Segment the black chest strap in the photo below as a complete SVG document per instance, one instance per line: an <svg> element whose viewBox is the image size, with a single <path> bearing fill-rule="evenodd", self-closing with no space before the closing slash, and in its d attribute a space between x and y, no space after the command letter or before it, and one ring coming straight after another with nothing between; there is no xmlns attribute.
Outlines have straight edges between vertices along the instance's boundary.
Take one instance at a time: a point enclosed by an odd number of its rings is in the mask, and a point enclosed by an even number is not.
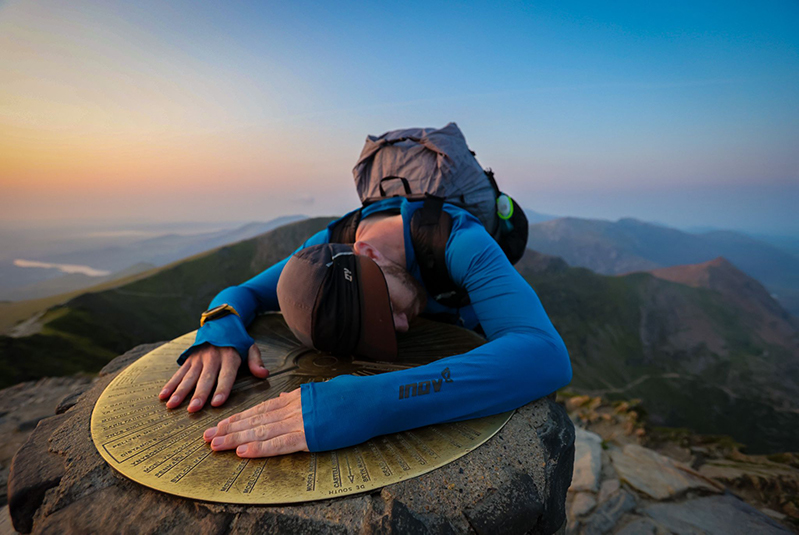
<svg viewBox="0 0 799 535"><path fill-rule="evenodd" d="M453 308L460 308L469 304L470 300L467 291L455 285L450 276L447 268L445 256L446 246L452 227L452 218L443 208L443 199L433 196L428 196L421 207L413 214L410 223L411 240L424 284L429 293L439 304Z"/></svg>
<svg viewBox="0 0 799 535"><path fill-rule="evenodd" d="M332 243L351 244L355 243L356 232L361 219L361 210L359 209L340 219L331 227L330 231L329 242Z"/></svg>

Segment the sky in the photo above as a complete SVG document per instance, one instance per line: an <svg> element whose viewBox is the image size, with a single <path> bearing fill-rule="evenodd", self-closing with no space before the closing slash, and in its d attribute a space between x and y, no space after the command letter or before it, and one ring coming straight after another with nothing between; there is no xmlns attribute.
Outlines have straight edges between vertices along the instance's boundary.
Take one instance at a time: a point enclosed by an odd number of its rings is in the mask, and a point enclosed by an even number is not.
<svg viewBox="0 0 799 535"><path fill-rule="evenodd" d="M405 127L459 125L482 165L494 169L501 188L530 210L550 214L609 219L632 217L678 227L719 227L780 234L799 234L799 73L799 5L796 1L750 2L346 2L128 2L75 0L68 2L0 1L0 228L77 224L118 225L146 222L267 220L287 214L338 215L358 206L351 173L367 135Z"/></svg>

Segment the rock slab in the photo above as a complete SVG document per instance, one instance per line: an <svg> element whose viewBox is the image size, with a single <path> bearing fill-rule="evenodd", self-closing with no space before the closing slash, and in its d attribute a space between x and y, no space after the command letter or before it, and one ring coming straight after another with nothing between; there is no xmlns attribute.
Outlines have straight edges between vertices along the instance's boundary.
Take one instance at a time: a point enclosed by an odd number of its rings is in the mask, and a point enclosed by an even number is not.
<svg viewBox="0 0 799 535"><path fill-rule="evenodd" d="M683 464L661 455L654 451L634 444L628 444L620 451L612 451L610 455L613 465L621 479L640 492L644 493L656 500L662 500L680 495L691 489L702 490L708 492L721 492L719 488Z"/></svg>
<svg viewBox="0 0 799 535"><path fill-rule="evenodd" d="M62 414L41 422L13 463L20 468L10 475L15 491L8 497L15 528L23 533L103 532L170 533L470 533L518 533L549 534L557 531L565 524L565 502L574 464L574 428L564 409L550 399L540 399L517 410L505 427L483 446L452 463L425 475L366 494L291 506L244 506L204 503L163 494L134 483L113 471L94 449L89 429L92 407L106 386L120 370L155 347L151 345L135 349L109 363L95 384ZM35 458L56 459L46 471L29 468ZM44 488L43 492L28 490Z"/></svg>
<svg viewBox="0 0 799 535"><path fill-rule="evenodd" d="M575 431L575 458L573 479L571 489L573 491L586 491L597 492L599 485L601 468L602 438L597 434L578 427Z"/></svg>
<svg viewBox="0 0 799 535"><path fill-rule="evenodd" d="M709 535L786 535L790 533L786 528L761 513L756 509L731 495L727 494L722 496L710 496L686 501L682 503L663 503L650 505L642 511L671 532L680 535L701 533Z"/></svg>

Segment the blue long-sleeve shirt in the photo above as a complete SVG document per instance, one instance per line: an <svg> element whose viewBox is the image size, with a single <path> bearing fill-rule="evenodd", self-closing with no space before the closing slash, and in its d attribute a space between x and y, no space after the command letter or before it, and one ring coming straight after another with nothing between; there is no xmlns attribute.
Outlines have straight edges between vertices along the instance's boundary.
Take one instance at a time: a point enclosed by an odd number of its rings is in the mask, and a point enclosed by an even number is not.
<svg viewBox="0 0 799 535"><path fill-rule="evenodd" d="M426 313L454 312L468 329L480 324L489 342L469 352L410 369L366 377L343 375L322 383L302 384L301 398L306 440L310 451L321 451L355 445L376 436L431 424L485 416L514 409L570 383L572 374L568 352L534 291L509 262L500 247L475 217L459 208L445 203L444 208L452 217L452 231L446 246L446 264L453 282L468 292L471 305L457 310L445 308L429 297ZM245 330L258 312L279 310L276 292L277 282L287 258L241 285L225 289L214 298L209 308L224 303L232 305L241 316L229 315L207 323L198 331L194 345L181 354L179 364L197 347L206 343L222 347L234 347L245 360L253 340ZM399 210L403 220L407 270L421 282L421 275L415 257L409 230L410 217L423 203L393 198L370 205L364 209L362 217L386 210ZM441 379L447 367L449 380L438 384L439 388L429 395L401 397L398 392L403 385ZM300 248L329 242L329 227L307 240Z"/></svg>

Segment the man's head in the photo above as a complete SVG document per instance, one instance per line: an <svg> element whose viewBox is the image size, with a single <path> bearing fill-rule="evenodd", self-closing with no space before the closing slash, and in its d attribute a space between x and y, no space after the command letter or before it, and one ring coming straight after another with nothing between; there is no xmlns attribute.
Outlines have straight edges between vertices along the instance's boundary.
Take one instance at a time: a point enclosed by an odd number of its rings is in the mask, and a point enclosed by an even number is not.
<svg viewBox="0 0 799 535"><path fill-rule="evenodd" d="M420 314L426 308L426 290L406 269L386 258L378 249L366 242L360 241L353 244L353 250L356 254L365 256L373 260L381 269L388 287L392 308L394 324L396 331L403 332L407 331L411 321Z"/></svg>
<svg viewBox="0 0 799 535"><path fill-rule="evenodd" d="M409 321L424 308L424 289L418 298L420 286L403 268L386 263L381 269L373 255L357 254L357 246L339 244L324 244L303 249L295 254L287 263L278 282L277 293L279 304L288 325L301 342L309 346L336 354L353 354L387 360L395 359L397 352L395 328L406 331Z"/></svg>

